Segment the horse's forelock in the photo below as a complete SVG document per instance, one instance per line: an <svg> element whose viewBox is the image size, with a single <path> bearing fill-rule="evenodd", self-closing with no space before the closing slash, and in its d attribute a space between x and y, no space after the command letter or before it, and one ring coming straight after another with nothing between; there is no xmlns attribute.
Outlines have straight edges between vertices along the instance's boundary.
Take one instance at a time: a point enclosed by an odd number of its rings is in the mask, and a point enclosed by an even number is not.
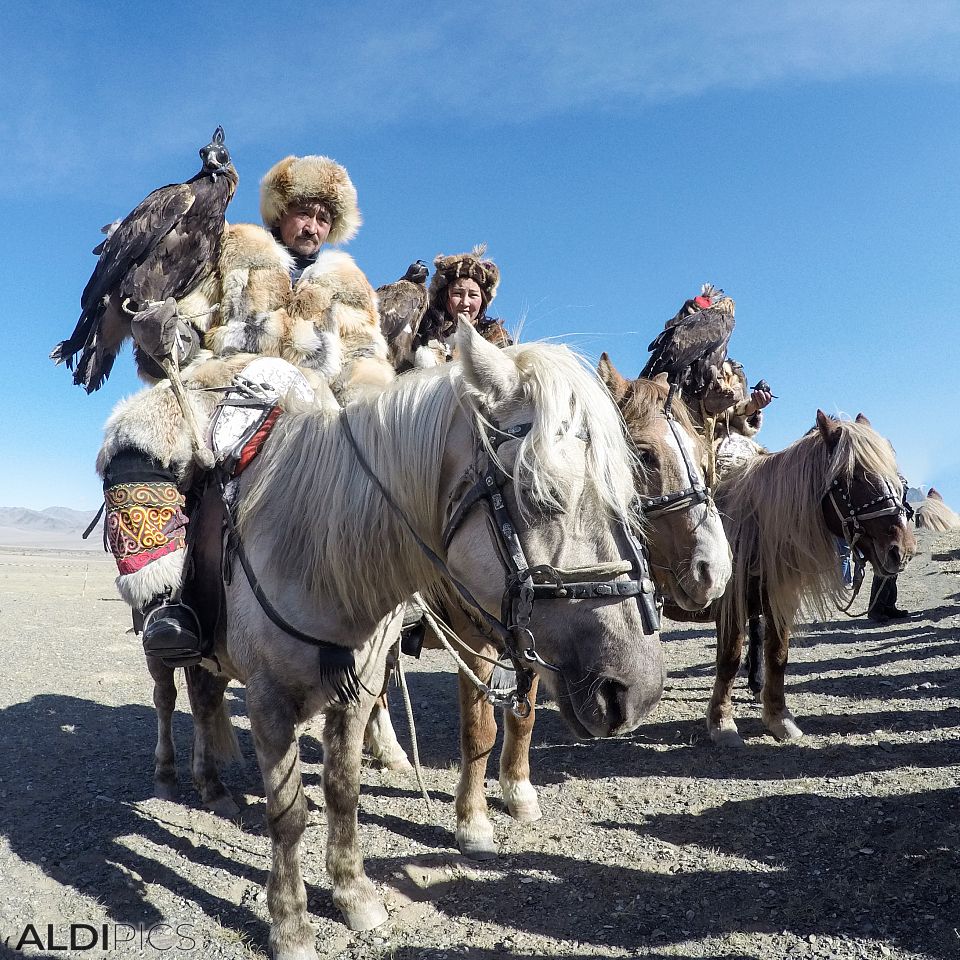
<svg viewBox="0 0 960 960"><path fill-rule="evenodd" d="M626 441L623 421L609 394L585 360L566 346L542 343L521 345L508 350L517 364L526 397L535 411L532 429L522 441L514 469L514 480L519 503L534 506L557 507L556 492L563 492L575 480L561 456L557 440L570 438L584 433L590 437L587 446L587 475L596 493L609 512L619 516L628 516L633 460Z"/></svg>
<svg viewBox="0 0 960 960"><path fill-rule="evenodd" d="M638 378L630 382L626 401L622 407L622 412L627 425L632 434L638 432L649 430L654 420L664 412L664 407L669 391L669 386L662 381ZM701 460L704 454L703 441L690 416L685 404L677 397L671 407L671 415L689 436L693 444L697 460Z"/></svg>
<svg viewBox="0 0 960 960"><path fill-rule="evenodd" d="M831 460L829 474L827 478L828 484L835 479L849 480L857 466L865 472L881 477L899 493L899 473L893 448L889 441L865 423L853 421L839 421L840 435Z"/></svg>

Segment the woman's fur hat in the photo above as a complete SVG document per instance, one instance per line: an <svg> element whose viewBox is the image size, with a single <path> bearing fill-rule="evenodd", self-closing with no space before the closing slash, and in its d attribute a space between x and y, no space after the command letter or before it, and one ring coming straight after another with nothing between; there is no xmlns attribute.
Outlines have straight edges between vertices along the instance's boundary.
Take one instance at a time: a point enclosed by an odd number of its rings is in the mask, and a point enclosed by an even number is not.
<svg viewBox="0 0 960 960"><path fill-rule="evenodd" d="M467 278L475 280L480 287L484 310L495 297L500 277L498 268L494 262L483 257L486 251L485 243L473 248L472 252L448 256L438 255L434 261L435 271L431 280L429 291L430 303L444 307L441 297L449 284L458 279Z"/></svg>
<svg viewBox="0 0 960 960"><path fill-rule="evenodd" d="M328 243L335 244L347 242L355 236L362 222L357 199L357 192L345 168L328 157L316 155L300 157L291 155L276 163L262 179L260 206L262 221L268 228L273 229L291 204L296 202L321 201L329 206L333 217Z"/></svg>

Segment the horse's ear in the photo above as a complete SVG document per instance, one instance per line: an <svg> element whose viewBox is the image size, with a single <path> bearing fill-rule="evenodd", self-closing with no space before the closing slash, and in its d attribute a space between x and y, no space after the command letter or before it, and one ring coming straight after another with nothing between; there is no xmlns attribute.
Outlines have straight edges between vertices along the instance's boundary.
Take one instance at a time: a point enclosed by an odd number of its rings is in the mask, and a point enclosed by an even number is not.
<svg viewBox="0 0 960 960"><path fill-rule="evenodd" d="M816 422L820 433L824 441L829 449L833 449L836 445L840 437L841 432L841 428L839 423L826 415L822 410L818 409L816 415Z"/></svg>
<svg viewBox="0 0 960 960"><path fill-rule="evenodd" d="M863 425L868 427L872 426L869 420L862 412L856 415L855 422Z"/></svg>
<svg viewBox="0 0 960 960"><path fill-rule="evenodd" d="M523 393L516 365L511 357L479 335L470 323L460 320L456 334L458 351L467 381L477 390L488 397L495 403L510 401L518 398Z"/></svg>
<svg viewBox="0 0 960 960"><path fill-rule="evenodd" d="M620 401L625 397L629 389L630 384L616 369L606 352L602 352L598 364L598 375L616 401Z"/></svg>
<svg viewBox="0 0 960 960"><path fill-rule="evenodd" d="M928 491L927 496L929 498L943 502L943 498L941 494L935 488L931 487Z"/></svg>
<svg viewBox="0 0 960 960"><path fill-rule="evenodd" d="M665 372L661 372L656 375L652 378L652 382L658 383L666 387L669 387L669 375Z"/></svg>

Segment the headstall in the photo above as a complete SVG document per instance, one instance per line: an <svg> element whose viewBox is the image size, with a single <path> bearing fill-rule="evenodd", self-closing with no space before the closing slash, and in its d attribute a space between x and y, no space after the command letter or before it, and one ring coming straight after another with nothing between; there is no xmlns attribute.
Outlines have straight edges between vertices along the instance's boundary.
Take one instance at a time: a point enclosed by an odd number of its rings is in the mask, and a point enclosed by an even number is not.
<svg viewBox="0 0 960 960"><path fill-rule="evenodd" d="M490 528L506 575L499 619L488 613L448 568L446 562L425 543L373 471L357 445L345 408L340 415L345 434L363 471L371 479L436 569L447 579L466 602L473 619L478 620L500 641L517 674L513 711L522 717L530 713L528 694L533 682L533 664L558 673L559 668L540 657L530 625L535 601L541 600L571 600L610 598L618 602L635 597L641 614L644 635L655 634L659 628L659 617L645 547L634 536L625 517L616 518L627 543L628 557L619 561L565 570L548 564L530 565L503 495L503 487L513 480L491 455L505 442L526 436L533 426L529 423L503 428L489 420L484 437L477 439L474 465L470 468L477 478L451 512L441 537L445 552L470 510L481 502L490 510ZM623 573L631 573L631 580L616 580Z"/></svg>
<svg viewBox="0 0 960 960"><path fill-rule="evenodd" d="M712 498L709 491L703 483L699 481L697 470L683 442L678 423L667 409L663 414L680 450L687 474L688 486L681 490L657 496L636 496L635 501L643 515L650 519L666 513L688 509L702 503L712 503Z"/></svg>
<svg viewBox="0 0 960 960"><path fill-rule="evenodd" d="M850 548L853 565L852 595L846 605L837 607L841 612L848 613L858 595L864 580L866 565L866 556L857 544L863 533L862 521L885 516L902 516L909 520L913 511L903 500L903 489L897 494L884 478L878 478L883 485L883 490L877 497L860 504L853 504L851 494L851 480L843 481L838 477L833 480L826 496L839 519L844 539Z"/></svg>
<svg viewBox="0 0 960 960"><path fill-rule="evenodd" d="M896 493L884 478L878 478L883 485L883 490L878 496L862 504L853 504L850 491L851 485L849 480L844 483L838 476L831 484L827 496L840 521L844 537L850 547L854 549L863 532L862 521L889 515L902 515L905 520L908 516L908 510L903 501L902 490Z"/></svg>

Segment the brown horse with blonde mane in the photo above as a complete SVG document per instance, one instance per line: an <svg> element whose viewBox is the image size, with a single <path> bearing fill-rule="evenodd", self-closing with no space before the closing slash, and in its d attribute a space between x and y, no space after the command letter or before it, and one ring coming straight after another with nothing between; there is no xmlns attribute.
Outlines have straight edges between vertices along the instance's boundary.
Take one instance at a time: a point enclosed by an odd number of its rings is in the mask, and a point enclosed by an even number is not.
<svg viewBox="0 0 960 960"><path fill-rule="evenodd" d="M739 666L747 617L763 614L767 620L764 644L765 679L762 691L763 724L779 739L794 739L803 735L786 705L784 687L790 637L802 607L825 618L831 603L840 604L845 594L836 548L836 538L844 538L882 577L900 573L915 551L916 543L902 504L902 487L892 447L860 414L855 421L834 421L818 409L815 428L781 452L761 454L721 481L716 494L734 556L734 574L716 613L718 643L716 679L706 718L711 739L723 745L742 745L732 712L731 691Z"/></svg>
<svg viewBox="0 0 960 960"><path fill-rule="evenodd" d="M936 532L948 532L952 530L960 529L960 516L945 503L941 495L935 488L931 488L924 499L916 509L916 524L918 528L929 529Z"/></svg>

